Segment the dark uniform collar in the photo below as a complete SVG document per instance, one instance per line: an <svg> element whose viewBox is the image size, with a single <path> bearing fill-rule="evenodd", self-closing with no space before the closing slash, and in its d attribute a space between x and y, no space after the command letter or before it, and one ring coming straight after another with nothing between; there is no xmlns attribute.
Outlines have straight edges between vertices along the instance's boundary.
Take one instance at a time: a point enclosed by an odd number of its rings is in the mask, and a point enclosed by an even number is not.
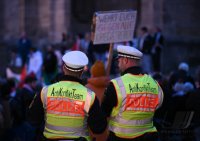
<svg viewBox="0 0 200 141"><path fill-rule="evenodd" d="M78 82L82 84L83 84L82 80L76 77L68 75L62 75L62 78L61 76L59 81L71 81Z"/></svg>
<svg viewBox="0 0 200 141"><path fill-rule="evenodd" d="M129 73L136 75L143 74L142 71L141 67L137 66L132 66L134 67L131 67L125 70L122 74L123 75Z"/></svg>

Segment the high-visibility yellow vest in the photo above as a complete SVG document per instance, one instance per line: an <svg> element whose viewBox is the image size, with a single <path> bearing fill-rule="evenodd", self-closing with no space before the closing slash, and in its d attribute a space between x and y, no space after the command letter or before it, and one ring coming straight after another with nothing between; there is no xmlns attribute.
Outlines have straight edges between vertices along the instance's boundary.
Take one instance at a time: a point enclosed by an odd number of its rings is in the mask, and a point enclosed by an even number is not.
<svg viewBox="0 0 200 141"><path fill-rule="evenodd" d="M147 75L138 75L126 74L121 77L111 80L113 82L117 95L118 102L117 106L113 108L109 122L109 130L115 133L117 137L126 138L134 138L144 134L144 133L149 132L154 132L158 131L156 129L153 125L153 119L154 113L159 103L162 103L163 95L162 89L161 89L159 85L151 76Z"/></svg>
<svg viewBox="0 0 200 141"><path fill-rule="evenodd" d="M46 113L45 116L45 128L43 133L46 138L51 139L63 139L67 138L68 139L73 138L84 137L88 140L90 140L89 135L89 133L87 127L87 118L89 110L94 101L95 96L94 92L91 91L82 85L77 82L69 81L61 81L59 82L51 85L47 87L44 87L41 92L41 99L43 103L43 109L44 107Z"/></svg>

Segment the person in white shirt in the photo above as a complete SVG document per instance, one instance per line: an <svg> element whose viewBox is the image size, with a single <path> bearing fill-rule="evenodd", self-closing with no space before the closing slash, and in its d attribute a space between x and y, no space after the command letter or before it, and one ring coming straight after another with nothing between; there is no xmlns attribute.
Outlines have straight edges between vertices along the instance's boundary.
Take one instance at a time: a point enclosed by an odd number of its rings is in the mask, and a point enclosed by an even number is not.
<svg viewBox="0 0 200 141"><path fill-rule="evenodd" d="M43 61L42 53L34 47L32 47L30 51L29 59L27 68L27 72L29 75L32 71L36 76L39 81L40 80L42 71L42 67Z"/></svg>

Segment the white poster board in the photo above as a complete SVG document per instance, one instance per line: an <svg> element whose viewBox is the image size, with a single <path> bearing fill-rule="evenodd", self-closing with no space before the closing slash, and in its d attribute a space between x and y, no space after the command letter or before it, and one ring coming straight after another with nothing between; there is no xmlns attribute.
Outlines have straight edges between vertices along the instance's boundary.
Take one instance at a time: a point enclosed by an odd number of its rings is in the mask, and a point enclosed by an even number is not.
<svg viewBox="0 0 200 141"><path fill-rule="evenodd" d="M129 41L133 39L134 30L135 28L137 11L136 11L130 10L132 11L120 11L102 12L96 12L95 15L95 23L92 24L95 24L94 37L93 44L113 43L118 42Z"/></svg>

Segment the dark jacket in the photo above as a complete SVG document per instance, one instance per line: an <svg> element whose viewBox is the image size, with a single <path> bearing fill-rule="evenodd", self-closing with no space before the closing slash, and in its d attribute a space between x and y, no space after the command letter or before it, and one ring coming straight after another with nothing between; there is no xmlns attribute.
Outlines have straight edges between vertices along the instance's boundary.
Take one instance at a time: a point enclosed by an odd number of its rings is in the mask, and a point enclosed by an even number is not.
<svg viewBox="0 0 200 141"><path fill-rule="evenodd" d="M143 46L141 51L143 52L141 53L147 54L151 54L151 52L153 44L153 38L151 37L152 36L148 34L144 39Z"/></svg>

